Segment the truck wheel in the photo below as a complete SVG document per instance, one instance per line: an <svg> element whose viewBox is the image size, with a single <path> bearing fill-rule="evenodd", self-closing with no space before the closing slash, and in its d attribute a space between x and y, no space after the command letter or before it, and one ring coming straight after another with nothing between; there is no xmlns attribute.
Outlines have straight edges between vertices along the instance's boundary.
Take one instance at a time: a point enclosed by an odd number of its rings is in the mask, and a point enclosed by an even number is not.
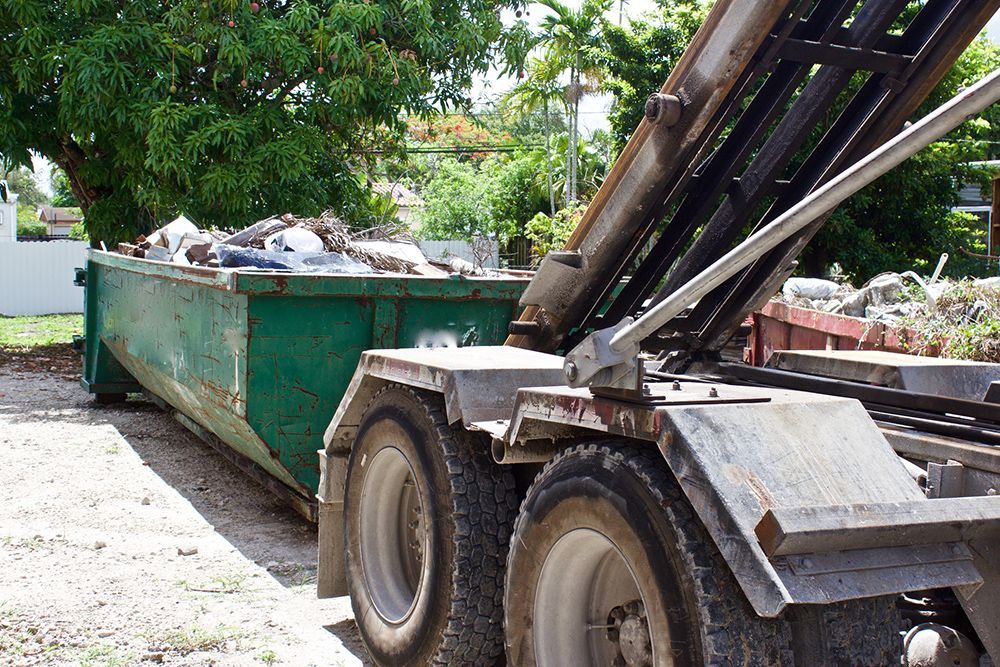
<svg viewBox="0 0 1000 667"><path fill-rule="evenodd" d="M646 666L674 664L792 665L791 635L787 622L757 617L656 449L622 443L580 445L564 451L552 459L531 485L516 522L508 564L505 605L507 649L511 664L521 666L585 665Z"/></svg>
<svg viewBox="0 0 1000 667"><path fill-rule="evenodd" d="M460 428L448 426L440 396L399 385L390 385L375 395L362 418L348 464L345 500L346 563L349 589L356 622L374 661L386 665L441 665L492 664L503 652L502 612L504 567L516 504L515 485L510 472L491 461L488 444Z"/></svg>

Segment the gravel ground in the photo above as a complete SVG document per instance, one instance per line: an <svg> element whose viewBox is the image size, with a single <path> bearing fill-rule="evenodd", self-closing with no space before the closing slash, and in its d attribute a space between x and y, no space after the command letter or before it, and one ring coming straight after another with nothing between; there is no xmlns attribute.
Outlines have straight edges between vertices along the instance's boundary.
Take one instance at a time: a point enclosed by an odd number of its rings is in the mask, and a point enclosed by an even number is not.
<svg viewBox="0 0 1000 667"><path fill-rule="evenodd" d="M155 663L175 665L356 665L365 656L347 599L315 600L316 530L156 407L141 400L118 406L99 406L79 387L71 370L63 366L29 369L7 364L0 373L0 663L15 665L60 664L116 666Z"/></svg>

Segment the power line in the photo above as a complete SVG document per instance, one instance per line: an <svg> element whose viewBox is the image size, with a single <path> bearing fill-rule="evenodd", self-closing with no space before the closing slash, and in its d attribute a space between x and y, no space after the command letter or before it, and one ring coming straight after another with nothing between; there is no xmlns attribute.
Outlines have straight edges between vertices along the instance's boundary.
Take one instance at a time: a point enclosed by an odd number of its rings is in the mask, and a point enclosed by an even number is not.
<svg viewBox="0 0 1000 667"><path fill-rule="evenodd" d="M417 147L405 149L405 153L416 154L458 154L481 153L503 153L514 152L525 149L542 148L545 144L515 144L513 145L454 146L437 146L422 148ZM368 150L353 150L348 152L354 154L374 155L397 152L378 149L370 149Z"/></svg>

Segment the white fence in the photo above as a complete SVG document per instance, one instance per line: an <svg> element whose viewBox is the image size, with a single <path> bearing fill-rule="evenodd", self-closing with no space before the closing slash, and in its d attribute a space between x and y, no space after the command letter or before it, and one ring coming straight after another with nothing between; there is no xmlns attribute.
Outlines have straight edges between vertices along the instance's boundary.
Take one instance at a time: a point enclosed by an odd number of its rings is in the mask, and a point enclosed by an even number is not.
<svg viewBox="0 0 1000 667"><path fill-rule="evenodd" d="M52 241L48 242L14 242L0 243L0 315L36 315L56 313L80 313L83 309L83 288L73 285L75 267L84 267L87 243L79 241Z"/></svg>
<svg viewBox="0 0 1000 667"><path fill-rule="evenodd" d="M421 240L418 245L428 258L456 257L466 260L475 264L480 264L474 253L472 243L464 240ZM481 244L485 261L482 264L483 268L497 268L499 264L499 250L497 242L484 239L476 243Z"/></svg>

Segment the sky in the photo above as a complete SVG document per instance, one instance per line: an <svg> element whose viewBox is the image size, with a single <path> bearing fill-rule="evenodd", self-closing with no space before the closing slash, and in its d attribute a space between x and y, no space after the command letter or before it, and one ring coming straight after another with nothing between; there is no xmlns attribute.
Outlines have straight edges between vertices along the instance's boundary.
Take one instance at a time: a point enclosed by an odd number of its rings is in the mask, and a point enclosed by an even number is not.
<svg viewBox="0 0 1000 667"><path fill-rule="evenodd" d="M588 134L597 128L607 128L607 116L611 101L610 95L593 95L584 98L581 104L580 124L584 133ZM485 99L498 97L513 86L516 80L512 78L499 77L494 74L482 77L474 86L473 93L474 98ZM654 9L657 4L652 0L627 0L624 9L625 17L640 15ZM34 157L35 172L41 187L51 195L51 187L48 179L50 164L42 158ZM987 24L986 32L995 42L1000 42L1000 11ZM542 14L542 9L537 5L531 5L529 9L528 21L536 25ZM568 5L579 6L579 0L566 0Z"/></svg>

